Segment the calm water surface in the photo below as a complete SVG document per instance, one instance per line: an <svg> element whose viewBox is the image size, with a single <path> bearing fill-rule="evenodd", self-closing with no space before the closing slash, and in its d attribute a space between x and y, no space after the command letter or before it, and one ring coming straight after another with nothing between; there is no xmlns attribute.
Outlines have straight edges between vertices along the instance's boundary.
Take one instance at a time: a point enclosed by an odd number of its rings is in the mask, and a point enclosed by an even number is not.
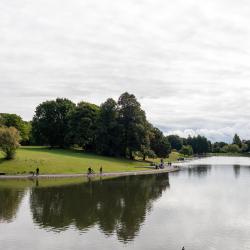
<svg viewBox="0 0 250 250"><path fill-rule="evenodd" d="M25 187L22 183L10 184L6 181L0 183L0 249L7 250L45 250L116 249L154 249L179 250L184 245L187 250L210 250L214 249L241 250L250 249L250 158L212 157L188 163L183 171L169 174L125 177L57 186L47 186L39 182L30 183L29 187Z"/></svg>

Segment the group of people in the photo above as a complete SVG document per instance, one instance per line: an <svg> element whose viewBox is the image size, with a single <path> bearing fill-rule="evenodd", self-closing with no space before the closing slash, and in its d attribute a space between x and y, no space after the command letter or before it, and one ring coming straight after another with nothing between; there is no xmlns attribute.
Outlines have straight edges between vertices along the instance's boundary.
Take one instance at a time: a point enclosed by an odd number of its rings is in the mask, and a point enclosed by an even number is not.
<svg viewBox="0 0 250 250"><path fill-rule="evenodd" d="M94 170L90 167L88 169L88 174L87 172L88 175L95 174ZM100 176L103 172L103 168L101 166L99 170Z"/></svg>

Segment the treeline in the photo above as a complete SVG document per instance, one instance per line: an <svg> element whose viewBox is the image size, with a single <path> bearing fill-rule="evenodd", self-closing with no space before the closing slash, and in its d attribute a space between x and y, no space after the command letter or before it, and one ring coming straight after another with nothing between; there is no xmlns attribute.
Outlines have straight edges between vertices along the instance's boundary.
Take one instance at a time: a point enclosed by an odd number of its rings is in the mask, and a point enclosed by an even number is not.
<svg viewBox="0 0 250 250"><path fill-rule="evenodd" d="M149 157L167 157L171 151L171 147L166 136L158 129L148 122L145 113L142 109L140 104L133 94L125 93L119 97L118 102L110 98L99 106L85 102L81 102L76 105L71 101L67 99L63 99L59 98L55 100L43 102L36 108L35 115L32 122L32 130L33 140L40 145L48 145L52 147L79 147L86 151L109 156L118 156L127 157L132 159L139 155L144 158Z"/></svg>
<svg viewBox="0 0 250 250"><path fill-rule="evenodd" d="M186 155L226 152L245 152L249 151L250 145L247 141L242 141L236 134L233 144L228 144L221 142L217 142L213 144L205 137L200 135L186 138L182 138L177 135L171 135L165 136L162 131L152 125L147 119L144 111L134 95L127 93L123 93L116 102L113 98L107 99L101 106L86 102L73 103L70 99L59 98L41 103L35 110L35 114L31 122L23 121L21 117L14 114L0 114L0 127L15 127L20 133L22 145L44 145L52 147L59 147L63 148L76 147L85 151L110 156L115 156L126 157L132 159L136 157L149 158L159 157L163 158L167 157L172 149Z"/></svg>
<svg viewBox="0 0 250 250"><path fill-rule="evenodd" d="M212 151L214 153L243 153L250 152L250 140L241 140L239 136L236 133L233 138L232 144L228 144L224 142L216 142L213 144Z"/></svg>

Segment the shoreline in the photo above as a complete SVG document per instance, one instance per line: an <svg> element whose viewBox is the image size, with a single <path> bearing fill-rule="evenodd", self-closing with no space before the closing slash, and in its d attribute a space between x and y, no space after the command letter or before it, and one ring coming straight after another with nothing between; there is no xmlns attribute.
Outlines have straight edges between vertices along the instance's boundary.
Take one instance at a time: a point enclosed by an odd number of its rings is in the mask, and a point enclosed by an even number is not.
<svg viewBox="0 0 250 250"><path fill-rule="evenodd" d="M0 176L0 180L17 179L46 179L65 178L69 178L86 177L90 177L88 178L95 177L107 176L114 177L124 176L141 175L157 174L175 172L181 170L180 166L175 166L170 168L167 167L163 169L159 169L143 170L138 171L118 172L110 172L99 174L100 173L89 174L85 173L81 174L43 174L36 176L37 175L33 176L31 174L25 175L2 175Z"/></svg>

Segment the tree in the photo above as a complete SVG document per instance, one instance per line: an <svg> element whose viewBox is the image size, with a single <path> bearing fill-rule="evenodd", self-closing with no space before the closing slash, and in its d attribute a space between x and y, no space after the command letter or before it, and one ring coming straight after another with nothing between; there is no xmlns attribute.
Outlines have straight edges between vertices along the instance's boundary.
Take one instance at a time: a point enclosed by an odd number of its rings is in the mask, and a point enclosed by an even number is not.
<svg viewBox="0 0 250 250"><path fill-rule="evenodd" d="M19 146L20 136L19 132L16 128L12 127L6 128L8 127L0 127L0 150L2 150L4 152L6 160L7 159L13 159L16 151Z"/></svg>
<svg viewBox="0 0 250 250"><path fill-rule="evenodd" d="M97 123L99 116L100 109L97 105L85 102L80 102L74 110L70 115L69 118L69 123L67 137L67 143L71 145L75 144L83 148L84 150L89 151L94 151L95 149L96 137L97 127Z"/></svg>
<svg viewBox="0 0 250 250"><path fill-rule="evenodd" d="M0 114L0 126L13 127L15 127L20 133L21 139L21 143L24 144L28 144L30 140L31 134L31 123L29 122L24 121L21 117L15 114L1 113Z"/></svg>
<svg viewBox="0 0 250 250"><path fill-rule="evenodd" d="M243 142L246 146L247 144L247 148L246 152L250 152L250 140L244 140L244 142Z"/></svg>
<svg viewBox="0 0 250 250"><path fill-rule="evenodd" d="M167 137L167 138L170 144L171 144L171 148L174 149L176 149L178 151L182 148L183 142L181 138L177 135L170 135L168 136Z"/></svg>
<svg viewBox="0 0 250 250"><path fill-rule="evenodd" d="M158 157L163 158L164 158L168 157L171 151L171 146L166 136L164 136L162 132L157 128L152 128L152 134L150 143L152 149Z"/></svg>
<svg viewBox="0 0 250 250"><path fill-rule="evenodd" d="M195 154L202 154L206 153L211 152L211 142L207 140L207 138L203 136L197 135L199 136L194 137L190 137L190 135L187 140L189 146L190 145L191 145Z"/></svg>
<svg viewBox="0 0 250 250"><path fill-rule="evenodd" d="M181 150L180 151L181 154L190 156L193 155L193 150L191 145L183 145Z"/></svg>
<svg viewBox="0 0 250 250"><path fill-rule="evenodd" d="M66 146L65 138L68 131L68 126L69 114L74 111L75 107L74 103L67 99L57 98L56 100L48 101L42 103L36 108L35 115L32 122L33 129L32 130L33 136L37 144L49 145L52 147L57 146L62 147Z"/></svg>
<svg viewBox="0 0 250 250"><path fill-rule="evenodd" d="M150 146L149 133L148 124L145 113L141 108L140 104L135 97L135 96L126 92L119 97L118 104L118 110L119 116L118 121L121 126L122 130L121 136L122 140L121 150L124 156L129 156L130 160L134 158L133 154L137 152L141 152L143 147L146 150L148 150Z"/></svg>
<svg viewBox="0 0 250 250"><path fill-rule="evenodd" d="M246 153L244 152L248 152L248 145L246 143L242 143L241 148L240 147L241 152Z"/></svg>
<svg viewBox="0 0 250 250"><path fill-rule="evenodd" d="M236 144L229 144L231 145L227 145L222 148L222 152L227 153L239 153L240 151L240 147Z"/></svg>
<svg viewBox="0 0 250 250"><path fill-rule="evenodd" d="M240 148L242 144L240 137L236 134L235 133L233 140L233 144L235 144L239 146Z"/></svg>
<svg viewBox="0 0 250 250"><path fill-rule="evenodd" d="M96 143L97 152L100 154L112 156L117 156L121 154L121 148L120 150L121 140L121 126L119 126L118 121L118 106L116 102L116 101L111 98L108 98L100 107L100 114L98 120L97 136Z"/></svg>
<svg viewBox="0 0 250 250"><path fill-rule="evenodd" d="M212 152L215 153L220 153L223 147L227 145L227 143L223 142L214 142L216 143L212 144Z"/></svg>

